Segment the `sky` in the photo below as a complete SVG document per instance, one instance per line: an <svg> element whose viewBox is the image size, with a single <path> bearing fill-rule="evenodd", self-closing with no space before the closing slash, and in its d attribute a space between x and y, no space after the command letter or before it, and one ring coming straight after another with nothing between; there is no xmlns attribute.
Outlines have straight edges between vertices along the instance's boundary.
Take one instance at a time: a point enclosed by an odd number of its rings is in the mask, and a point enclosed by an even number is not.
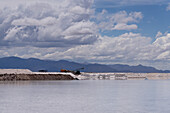
<svg viewBox="0 0 170 113"><path fill-rule="evenodd" d="M4 57L15 56L23 58L34 58L54 60L59 60L63 59L83 63L117 64L122 64L137 65L141 64L147 66L152 66L158 69L166 70L170 70L170 0L47 0L4 0L0 0L0 57Z"/></svg>

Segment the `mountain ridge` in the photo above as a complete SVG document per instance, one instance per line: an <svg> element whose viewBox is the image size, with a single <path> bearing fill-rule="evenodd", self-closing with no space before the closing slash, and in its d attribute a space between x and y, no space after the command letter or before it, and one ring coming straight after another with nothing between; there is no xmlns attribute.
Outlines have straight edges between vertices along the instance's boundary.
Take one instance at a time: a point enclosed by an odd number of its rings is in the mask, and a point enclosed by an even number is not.
<svg viewBox="0 0 170 113"><path fill-rule="evenodd" d="M126 64L125 65L121 64L114 64L110 65L100 64L94 63L96 64L85 63L87 64L80 63L64 60L52 61L54 60L43 60L36 58L31 58L25 59L17 57L11 56L13 57L6 57L0 58L0 69L30 69L30 70L35 72L41 70L47 70L53 72L59 71L62 69L72 70L76 70L76 69L84 67L84 70L81 71L88 72L124 72L141 73L170 73L170 70L159 70L153 67L148 66L144 66L140 64L136 66L130 66Z"/></svg>

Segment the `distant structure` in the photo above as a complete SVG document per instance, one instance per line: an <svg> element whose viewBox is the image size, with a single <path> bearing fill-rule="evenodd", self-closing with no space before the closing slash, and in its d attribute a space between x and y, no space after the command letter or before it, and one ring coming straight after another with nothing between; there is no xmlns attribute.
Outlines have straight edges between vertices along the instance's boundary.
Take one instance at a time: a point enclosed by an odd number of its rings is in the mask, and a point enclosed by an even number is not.
<svg viewBox="0 0 170 113"><path fill-rule="evenodd" d="M81 75L80 70L83 70L85 68L83 67L84 68L80 68L73 70L71 70L61 69L60 72L66 72L64 73L70 72L76 75L80 75L80 73Z"/></svg>
<svg viewBox="0 0 170 113"><path fill-rule="evenodd" d="M48 72L48 70L39 70L39 72Z"/></svg>
<svg viewBox="0 0 170 113"><path fill-rule="evenodd" d="M116 74L115 76L115 80L127 80L127 76L124 74Z"/></svg>
<svg viewBox="0 0 170 113"><path fill-rule="evenodd" d="M31 70L27 69L0 69L0 74L32 74L33 72Z"/></svg>

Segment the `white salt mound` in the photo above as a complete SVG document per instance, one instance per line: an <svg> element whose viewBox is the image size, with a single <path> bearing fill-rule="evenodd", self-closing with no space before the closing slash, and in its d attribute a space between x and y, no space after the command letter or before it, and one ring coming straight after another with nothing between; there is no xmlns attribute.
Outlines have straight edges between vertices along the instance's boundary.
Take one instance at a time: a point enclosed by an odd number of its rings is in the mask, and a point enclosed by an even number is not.
<svg viewBox="0 0 170 113"><path fill-rule="evenodd" d="M32 74L32 70L31 72L29 69L0 69L0 74Z"/></svg>

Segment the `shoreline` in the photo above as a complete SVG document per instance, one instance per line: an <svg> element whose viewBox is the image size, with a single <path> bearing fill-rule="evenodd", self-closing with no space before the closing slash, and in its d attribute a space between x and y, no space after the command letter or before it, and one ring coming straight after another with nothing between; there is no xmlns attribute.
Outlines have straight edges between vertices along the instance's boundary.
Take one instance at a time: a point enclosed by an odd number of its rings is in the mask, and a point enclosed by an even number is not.
<svg viewBox="0 0 170 113"><path fill-rule="evenodd" d="M81 72L81 74L80 75L76 75L72 73L68 72L33 72L27 69L0 69L0 81L18 81L39 80L149 80L166 79L170 79L170 73L93 73Z"/></svg>
<svg viewBox="0 0 170 113"><path fill-rule="evenodd" d="M150 80L165 79L170 79L170 73L83 73L81 74L82 78L89 80L87 79L100 80L104 79L109 80Z"/></svg>

